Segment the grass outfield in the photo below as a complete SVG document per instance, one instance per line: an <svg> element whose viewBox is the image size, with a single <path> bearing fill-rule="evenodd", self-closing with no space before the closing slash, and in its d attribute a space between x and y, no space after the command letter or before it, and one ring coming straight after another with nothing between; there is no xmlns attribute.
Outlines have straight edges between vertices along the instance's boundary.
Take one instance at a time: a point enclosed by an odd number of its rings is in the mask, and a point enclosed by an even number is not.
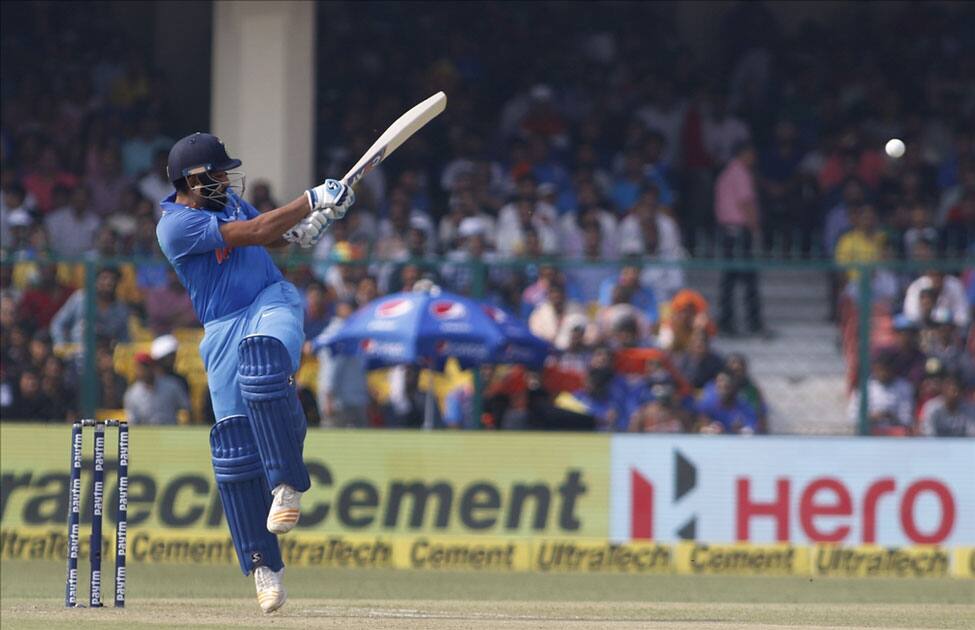
<svg viewBox="0 0 975 630"><path fill-rule="evenodd" d="M291 568L285 573L290 599L280 613L264 617L257 608L252 578L244 578L228 567L130 564L127 609L71 610L63 609L64 569L63 563L4 560L0 566L0 626L5 629L156 628L188 627L203 628L490 629L623 628L771 628L778 627L975 628L975 580L828 579L701 576L648 576L396 571L377 569L350 570ZM105 601L111 602L111 570L107 565ZM87 597L87 574L82 574L80 596Z"/></svg>

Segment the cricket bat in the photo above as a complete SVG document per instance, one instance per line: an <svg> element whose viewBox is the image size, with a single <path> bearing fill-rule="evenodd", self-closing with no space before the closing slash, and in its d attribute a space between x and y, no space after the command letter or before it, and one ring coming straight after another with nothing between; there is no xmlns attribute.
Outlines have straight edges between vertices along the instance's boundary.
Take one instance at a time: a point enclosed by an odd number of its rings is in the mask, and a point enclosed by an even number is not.
<svg viewBox="0 0 975 630"><path fill-rule="evenodd" d="M408 139L438 115L443 112L446 106L446 95L441 91L418 104L406 112L388 127L343 178L342 182L349 186L353 186L391 154Z"/></svg>

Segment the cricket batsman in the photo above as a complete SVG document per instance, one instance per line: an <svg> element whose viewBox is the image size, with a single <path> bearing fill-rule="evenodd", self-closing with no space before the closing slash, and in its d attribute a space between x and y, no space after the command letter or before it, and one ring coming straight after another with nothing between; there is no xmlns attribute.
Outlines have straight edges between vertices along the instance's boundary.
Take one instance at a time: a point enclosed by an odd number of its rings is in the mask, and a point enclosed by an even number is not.
<svg viewBox="0 0 975 630"><path fill-rule="evenodd" d="M297 396L293 375L298 371L303 337L303 304L297 288L285 280L266 249L296 243L305 248L315 245L333 221L341 219L356 199L352 189L331 178L283 206L262 214L243 199L244 173L235 171L243 162L229 156L223 143L211 133L195 133L176 142L168 157L168 176L177 191L161 202L162 214L156 230L160 246L187 290L205 332L200 351L207 375L216 423L210 434L212 463L221 500L243 575L254 572L259 605L265 613L279 609L288 598L282 582L283 564L276 535L288 533L299 520L301 494L311 486L302 453L307 423Z"/></svg>

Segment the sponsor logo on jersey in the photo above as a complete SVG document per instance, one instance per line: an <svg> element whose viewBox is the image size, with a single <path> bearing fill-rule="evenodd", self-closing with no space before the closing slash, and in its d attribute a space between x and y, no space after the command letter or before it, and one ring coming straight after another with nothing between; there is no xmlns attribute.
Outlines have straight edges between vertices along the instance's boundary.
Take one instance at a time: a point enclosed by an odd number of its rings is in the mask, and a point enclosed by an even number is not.
<svg viewBox="0 0 975 630"><path fill-rule="evenodd" d="M214 250L215 256L218 263L221 264L229 258L233 248L225 247Z"/></svg>

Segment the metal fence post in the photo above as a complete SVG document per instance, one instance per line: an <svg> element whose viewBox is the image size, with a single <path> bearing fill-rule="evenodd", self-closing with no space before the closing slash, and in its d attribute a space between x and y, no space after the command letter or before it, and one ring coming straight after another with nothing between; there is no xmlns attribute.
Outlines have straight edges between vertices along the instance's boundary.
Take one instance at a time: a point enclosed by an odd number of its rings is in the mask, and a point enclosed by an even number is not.
<svg viewBox="0 0 975 630"><path fill-rule="evenodd" d="M84 286L85 294L84 329L83 344L82 371L81 404L83 417L94 417L98 402L98 398L95 357L96 353L96 296L95 292L96 278L95 262L90 259L84 259Z"/></svg>
<svg viewBox="0 0 975 630"><path fill-rule="evenodd" d="M473 369L473 378L474 394L472 404L473 421L478 428L484 429L482 420L483 410L483 388L485 384L481 382L480 365ZM483 300L485 296L486 278L486 267L480 258L471 263L473 274L472 289L473 297L479 300Z"/></svg>
<svg viewBox="0 0 975 630"><path fill-rule="evenodd" d="M872 287L873 265L860 263L855 266L859 275L857 284L858 334L858 388L859 394L858 431L860 435L869 435L869 416L868 384L871 372L871 363L870 359L872 324Z"/></svg>

